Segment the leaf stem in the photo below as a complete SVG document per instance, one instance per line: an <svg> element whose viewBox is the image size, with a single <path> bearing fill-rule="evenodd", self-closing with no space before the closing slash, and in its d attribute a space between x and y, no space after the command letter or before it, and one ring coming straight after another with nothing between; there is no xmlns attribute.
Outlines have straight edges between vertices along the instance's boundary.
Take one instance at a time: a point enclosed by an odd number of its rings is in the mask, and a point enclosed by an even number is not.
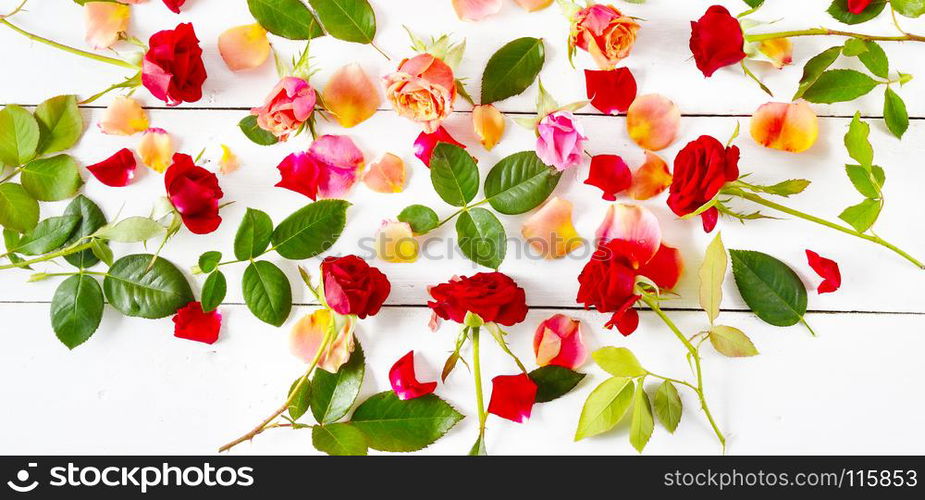
<svg viewBox="0 0 925 500"><path fill-rule="evenodd" d="M480 327L470 327L472 337L473 361L473 369L475 389L479 424L479 441L484 439L487 416L484 407L484 399L482 385L480 355Z"/></svg>
<svg viewBox="0 0 925 500"><path fill-rule="evenodd" d="M56 48L70 53L94 60L129 69L138 70L138 66L127 61L121 59L105 56L65 45L29 32L24 30L4 19L0 18L0 24L4 24L13 30L32 40L37 41Z"/></svg>
<svg viewBox="0 0 925 500"><path fill-rule="evenodd" d="M0 270L29 267L30 265L50 260L82 251L91 248L93 241L85 243L74 245L46 255L32 259L10 264L0 266Z"/></svg>
<svg viewBox="0 0 925 500"><path fill-rule="evenodd" d="M871 41L908 41L925 42L925 36L922 36L908 33L898 36L889 36L873 35L823 28L811 28L811 29L787 31L768 33L746 35L746 41L753 42L782 38L805 36L842 36Z"/></svg>
<svg viewBox="0 0 925 500"><path fill-rule="evenodd" d="M369 45L382 55L386 60L391 61L391 57L387 54L379 47L373 42L370 42Z"/></svg>

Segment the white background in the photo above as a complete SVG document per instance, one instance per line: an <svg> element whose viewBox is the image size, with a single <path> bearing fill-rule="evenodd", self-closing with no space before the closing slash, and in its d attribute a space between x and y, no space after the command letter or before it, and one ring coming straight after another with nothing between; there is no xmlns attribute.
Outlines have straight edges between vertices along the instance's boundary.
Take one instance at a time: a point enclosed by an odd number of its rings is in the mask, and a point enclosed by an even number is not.
<svg viewBox="0 0 925 500"><path fill-rule="evenodd" d="M732 361L704 348L707 394L733 454L820 453L921 453L925 447L921 423L925 300L925 272L879 247L799 221L763 220L742 225L725 219L720 224L727 247L765 251L791 264L809 285L811 310L806 319L820 335L812 339L803 327L774 328L747 312L729 276L721 321L744 329L761 350L757 357ZM27 284L28 271L2 271L0 282L0 454L132 453L137 454L206 454L249 429L280 404L291 381L305 369L287 350L289 326L312 309L293 262L270 256L291 278L296 306L288 323L278 330L254 319L240 296L240 268L227 268L229 288L221 340L212 346L174 339L171 322L124 318L107 308L100 330L85 344L70 352L54 336L48 320L48 303L58 281ZM633 54L627 61L644 93L662 93L677 102L683 114L680 139L661 154L670 161L685 143L703 133L726 139L739 121L743 128L741 169L761 184L798 176L814 181L808 192L786 203L833 220L844 207L861 201L842 171L848 158L841 143L849 118L857 110L870 118L877 163L886 169L886 205L876 232L916 255L925 256L921 195L925 182L925 45L884 43L893 68L919 77L900 90L914 119L902 142L889 135L881 121L882 89L855 102L814 107L820 118L820 140L809 152L796 155L760 148L747 135L748 116L769 98L733 66L705 80L689 58L689 20L699 18L710 2L651 0L645 6L617 2L626 13L645 19ZM181 151L216 161L220 144L229 144L244 166L219 180L231 205L221 211L226 221L214 235L194 236L183 230L163 254L186 270L202 251L216 249L230 255L233 235L246 206L265 209L277 222L309 200L277 187L276 164L289 152L307 147L305 136L268 148L250 144L235 127L248 108L259 104L277 79L271 63L253 72L233 74L217 55L217 36L229 27L253 22L244 1L190 0L179 17L154 0L133 8L132 33L143 39L180 21L193 21L203 47L209 76L202 101L169 110L142 89L136 95L150 110L151 125L169 130ZM388 62L371 48L323 37L312 44L319 88L339 65L358 60L370 74L383 75L411 52L402 24L424 36L450 32L469 41L459 73L477 97L481 72L490 54L512 38L530 35L546 39L547 63L541 76L548 89L563 103L585 98L582 69L593 64L582 52L571 69L564 54L568 25L556 6L530 15L509 1L499 15L477 24L458 21L448 0L373 0L380 23L376 43L394 58ZM434 380L456 336L450 323L434 334L427 329L426 286L477 270L459 255L399 265L376 262L394 283L388 307L358 329L369 363L361 398L388 389L387 368L410 349L417 351L419 379ZM629 339L603 329L604 315L575 309L576 276L587 258L547 262L515 258L513 244L502 268L525 288L532 310L525 322L510 329L512 348L526 361L532 361L531 336L541 320L560 310L583 320L588 346L629 346L653 372L689 379L683 348L653 314L643 311L640 329ZM388 151L405 158L412 176L403 194L381 195L359 185L352 192L347 230L329 254L355 253L381 222L411 203L427 203L446 216L451 210L434 194L424 167L410 154L417 127L386 109L350 131L322 122L321 133L348 133L371 160ZM125 71L63 53L0 29L3 71L0 102L33 105L60 92L88 96L127 75ZM588 363L586 380L567 398L535 407L532 420L521 425L491 417L487 440L490 453L632 454L625 423L610 433L576 443L572 439L583 399L606 376ZM663 224L666 242L682 248L688 266L670 313L691 335L706 325L704 313L696 311L696 270L708 239L695 221L677 221L664 204L664 195L648 202ZM68 0L35 0L12 21L28 30L84 48L82 9ZM692 393L683 393L685 414L674 436L658 426L645 452L657 454L721 452ZM147 213L163 191L161 176L148 170L129 188L108 188L90 177L84 190L109 216ZM467 451L476 434L471 378L461 367L436 392L469 416L424 453L457 454ZM533 147L532 135L509 121L506 139L491 153L483 150L472 133L467 105L461 102L445 126L479 158L483 173L505 155ZM590 107L582 111L591 153L620 153L631 166L641 163L642 151L627 138L623 117L600 116ZM590 238L607 209L598 189L585 184L587 164L565 175L555 194L575 203L575 227ZM824 26L844 28L825 14L826 0L772 0L754 18L778 21L770 31ZM754 69L783 101L793 94L805 59L842 40L833 36L795 39L795 65L779 71L759 63ZM89 129L73 153L83 164L96 163L139 139L101 135L96 126L104 101L82 110ZM308 431L274 431L236 448L233 453L314 453ZM837 293L820 296L813 291L819 280L804 262L807 247L839 262L845 282ZM486 341L484 377L515 373L516 367ZM533 112L533 89L498 105L504 112ZM854 28L855 32L895 34L886 15ZM510 236L517 235L526 216L502 217ZM282 55L294 54L299 45L273 38ZM925 22L900 18L909 31L925 33ZM64 203L43 204L43 217L60 213ZM747 7L738 0L721 2L737 13ZM141 250L137 247L116 246L117 256ZM4 12L19 1L1 0ZM435 237L453 236L449 225ZM300 264L316 269L318 258Z"/></svg>

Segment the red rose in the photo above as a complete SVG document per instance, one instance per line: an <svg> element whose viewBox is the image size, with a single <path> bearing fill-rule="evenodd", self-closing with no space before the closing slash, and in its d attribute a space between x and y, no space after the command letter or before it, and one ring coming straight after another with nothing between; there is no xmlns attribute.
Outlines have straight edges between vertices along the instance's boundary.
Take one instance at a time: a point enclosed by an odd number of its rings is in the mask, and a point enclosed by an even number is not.
<svg viewBox="0 0 925 500"><path fill-rule="evenodd" d="M691 29L690 48L692 52L698 69L707 77L711 76L716 70L722 67L737 63L747 56L743 50L744 40L742 29L737 19L733 17L725 7L715 5L708 8L705 14L697 21L691 21Z"/></svg>
<svg viewBox="0 0 925 500"><path fill-rule="evenodd" d="M341 315L355 315L362 319L370 315L376 314L390 293L391 287L390 283L386 276L376 268L370 266L362 259L354 255L349 255L342 257L328 257L321 264L322 277L325 299L329 307Z"/></svg>
<svg viewBox="0 0 925 500"><path fill-rule="evenodd" d="M202 51L192 25L188 23L181 23L173 30L166 30L155 33L149 40L149 49L145 55L142 66L142 83L154 96L171 106L175 106L183 102L196 102L202 97L202 86L207 76L202 60Z"/></svg>
<svg viewBox="0 0 925 500"><path fill-rule="evenodd" d="M216 175L201 167L195 165L191 157L185 154L178 153L173 155L173 163L167 170L165 174L165 186L169 200L180 215L185 226L195 234L206 234L215 230L220 224L222 219L219 215L219 200L224 196L219 184Z"/></svg>
<svg viewBox="0 0 925 500"><path fill-rule="evenodd" d="M683 216L692 213L713 199L725 184L738 178L739 172L737 164L739 159L739 150L737 146L725 147L715 138L708 136L701 136L682 148L675 159L673 180L669 190L668 205L676 215ZM701 214L705 231L710 233L715 225L719 210L713 207Z"/></svg>
<svg viewBox="0 0 925 500"><path fill-rule="evenodd" d="M635 294L634 289L637 273L620 247L623 243L622 240L612 240L599 246L592 258L584 267L578 278L579 289L576 301L585 305L585 309L593 307L603 313L612 313L612 317L604 326L611 329L615 324L622 333L628 334L621 320L632 320L635 312L631 307L641 297ZM629 332L635 329L634 324Z"/></svg>
<svg viewBox="0 0 925 500"><path fill-rule="evenodd" d="M525 292L510 277L498 272L489 273L478 273L470 277L456 278L448 282L432 287L429 291L434 300L428 302L428 306L441 318L463 323L467 312L478 315L484 322L493 322L507 326L511 326L524 320L528 309L525 300Z"/></svg>

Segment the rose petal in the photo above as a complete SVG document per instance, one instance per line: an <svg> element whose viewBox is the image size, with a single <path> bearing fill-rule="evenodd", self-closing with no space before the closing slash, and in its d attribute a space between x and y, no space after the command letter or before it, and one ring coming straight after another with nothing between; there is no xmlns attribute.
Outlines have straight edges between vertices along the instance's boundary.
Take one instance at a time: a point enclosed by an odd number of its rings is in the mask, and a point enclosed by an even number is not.
<svg viewBox="0 0 925 500"><path fill-rule="evenodd" d="M413 146L413 150L416 157L422 161L425 165L429 167L431 158L433 151L439 143L449 143L465 149L465 145L455 140L448 132L445 128L441 126L436 129L433 133L422 132L416 139Z"/></svg>
<svg viewBox="0 0 925 500"><path fill-rule="evenodd" d="M404 222L390 221L384 221L378 233L376 247L377 253L377 257L387 262L398 263L412 263L417 260L419 249L419 245L413 234L410 224Z"/></svg>
<svg viewBox="0 0 925 500"><path fill-rule="evenodd" d="M180 14L180 9L184 4L186 0L163 0L163 2L168 9L175 13Z"/></svg>
<svg viewBox="0 0 925 500"><path fill-rule="evenodd" d="M640 146L647 150L658 151L670 145L675 139L679 129L681 113L678 107L670 100L663 96L656 94L649 94L637 97L627 111L626 120L627 130L631 138Z"/></svg>
<svg viewBox="0 0 925 500"><path fill-rule="evenodd" d="M291 190L302 194L314 200L318 198L318 189L320 184L326 181L327 171L313 156L305 152L297 152L286 156L277 167L282 178L275 186Z"/></svg>
<svg viewBox="0 0 925 500"><path fill-rule="evenodd" d="M452 3L458 17L463 20L474 21L478 21L499 12L502 6L502 0L452 0Z"/></svg>
<svg viewBox="0 0 925 500"><path fill-rule="evenodd" d="M505 124L504 115L491 104L474 106L472 114L473 129L485 149L490 151L499 142L505 131Z"/></svg>
<svg viewBox="0 0 925 500"><path fill-rule="evenodd" d="M637 92L636 80L629 69L621 67L610 71L585 70L586 92L592 106L604 113L615 114L626 112L635 99Z"/></svg>
<svg viewBox="0 0 925 500"><path fill-rule="evenodd" d="M579 320L560 314L556 314L542 322L535 332L533 345L537 364L539 366L555 365L574 370L581 366L587 358L587 350L582 341L581 324Z"/></svg>
<svg viewBox="0 0 925 500"><path fill-rule="evenodd" d="M847 5L849 12L856 15L862 13L870 4L872 0L848 0Z"/></svg>
<svg viewBox="0 0 925 500"><path fill-rule="evenodd" d="M358 175L364 166L364 158L363 154L349 137L338 135L323 135L314 141L309 149L309 154L318 159L327 169L327 181L319 185L318 191L320 196L326 198L338 198L346 195L355 182Z"/></svg>
<svg viewBox="0 0 925 500"><path fill-rule="evenodd" d="M552 4L553 0L514 0L518 5L529 12L537 11L545 8Z"/></svg>
<svg viewBox="0 0 925 500"><path fill-rule="evenodd" d="M178 310L176 314L172 319L175 325L174 332L174 337L210 344L216 342L219 336L222 320L222 315L215 310L208 312L203 312L200 302L190 302L184 307Z"/></svg>
<svg viewBox="0 0 925 500"><path fill-rule="evenodd" d="M716 207L712 207L705 211L700 214L702 225L704 232L709 233L714 229L718 221L719 213L718 209Z"/></svg>
<svg viewBox="0 0 925 500"><path fill-rule="evenodd" d="M137 147L136 151L144 164L148 167L162 174L171 163L174 152L174 145L171 136L164 130L160 128L150 128L142 136Z"/></svg>
<svg viewBox="0 0 925 500"><path fill-rule="evenodd" d="M148 115L137 100L124 96L116 96L103 112L103 115L98 125L102 132L106 134L117 135L130 135L147 130L149 126Z"/></svg>
<svg viewBox="0 0 925 500"><path fill-rule="evenodd" d="M323 102L326 108L335 118L342 127L350 128L370 118L377 110L382 100L376 85L358 63L351 63L340 68L333 74L322 92Z"/></svg>
<svg viewBox="0 0 925 500"><path fill-rule="evenodd" d="M537 386L525 372L517 375L497 376L492 379L492 392L488 408L488 412L498 416L521 424L530 417L536 396Z"/></svg>
<svg viewBox="0 0 925 500"><path fill-rule="evenodd" d="M86 31L86 41L95 49L105 49L110 47L118 41L128 28L131 11L130 7L116 3L92 1L84 4Z"/></svg>
<svg viewBox="0 0 925 500"><path fill-rule="evenodd" d="M610 323L612 326L616 326L619 332L625 337L631 335L638 328L639 318L638 312L632 307L621 313L615 315L611 318Z"/></svg>
<svg viewBox="0 0 925 500"><path fill-rule="evenodd" d="M392 366L389 372L389 378L392 389L400 400L409 400L433 393L437 385L436 381L423 383L419 382L416 377L414 363L414 351L410 351Z"/></svg>
<svg viewBox="0 0 925 500"><path fill-rule="evenodd" d="M399 157L391 153L386 153L378 160L370 164L369 168L363 177L363 181L368 187L374 191L382 193L398 193L403 191L406 181L406 171L404 161Z"/></svg>
<svg viewBox="0 0 925 500"><path fill-rule="evenodd" d="M770 102L759 107L752 116L750 127L750 132L755 142L769 148L798 153L809 149L816 141L819 133L817 116L805 100L801 99L792 103Z"/></svg>
<svg viewBox="0 0 925 500"><path fill-rule="evenodd" d="M219 52L227 67L233 71L240 71L254 69L260 66L268 59L271 52L271 46L267 36L267 31L257 23L230 28L219 35L218 44Z"/></svg>
<svg viewBox="0 0 925 500"><path fill-rule="evenodd" d="M612 201L616 200L616 195L630 187L632 182L632 174L623 159L616 155L596 155L591 161L588 179L583 184L595 186L603 190L602 199Z"/></svg>
<svg viewBox="0 0 925 500"><path fill-rule="evenodd" d="M792 63L792 57L793 45L789 38L774 38L776 39L764 40L758 44L758 49L778 70Z"/></svg>
<svg viewBox="0 0 925 500"><path fill-rule="evenodd" d="M237 157L227 145L223 144L221 145L222 155L219 161L219 172L223 174L228 174L237 170L240 165Z"/></svg>
<svg viewBox="0 0 925 500"><path fill-rule="evenodd" d="M652 280L663 291L669 291L674 288L677 284L683 271L683 259L681 253L675 248L662 244L651 260L641 266L638 271L638 274Z"/></svg>
<svg viewBox="0 0 925 500"><path fill-rule="evenodd" d="M293 355L307 363L311 362L315 357L328 330L334 321L337 332L335 339L319 358L318 367L330 373L336 373L342 365L346 363L354 349L355 342L353 333L356 321L353 316L334 316L329 309L319 309L299 320L293 327L290 333L290 349Z"/></svg>
<svg viewBox="0 0 925 500"><path fill-rule="evenodd" d="M661 244L661 230L658 220L654 214L645 207L627 204L613 204L609 208L604 221L597 231L596 236L599 244L607 243L613 240L622 241L620 248L630 263L637 269L654 257Z"/></svg>
<svg viewBox="0 0 925 500"><path fill-rule="evenodd" d="M816 252L807 249L806 253L809 265L823 279L822 283L818 286L817 291L820 294L834 292L840 288L841 284L841 276L839 267L836 261L819 256Z"/></svg>
<svg viewBox="0 0 925 500"><path fill-rule="evenodd" d="M543 258L550 259L560 258L580 247L584 244L572 223L572 202L554 197L539 210L528 218L522 228L522 234L527 241Z"/></svg>
<svg viewBox="0 0 925 500"><path fill-rule="evenodd" d="M646 200L658 195L670 186L672 181L672 175L669 170L667 163L658 155L647 150L645 153L646 161L632 175L632 182L628 192L629 196L636 200Z"/></svg>
<svg viewBox="0 0 925 500"><path fill-rule="evenodd" d="M136 161L134 153L127 148L123 148L108 159L87 167L88 171L101 182L106 185L113 187L122 187L128 185L134 177L136 166Z"/></svg>

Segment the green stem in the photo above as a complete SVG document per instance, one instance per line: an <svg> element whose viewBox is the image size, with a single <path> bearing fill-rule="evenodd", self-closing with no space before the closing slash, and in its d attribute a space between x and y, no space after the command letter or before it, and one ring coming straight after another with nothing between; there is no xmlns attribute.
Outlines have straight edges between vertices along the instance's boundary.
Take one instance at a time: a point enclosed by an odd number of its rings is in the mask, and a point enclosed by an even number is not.
<svg viewBox="0 0 925 500"><path fill-rule="evenodd" d="M484 407L484 399L482 386L480 356L480 341L479 337L480 331L480 327L472 327L470 331L472 332L473 365L473 369L476 397L479 425L479 440L484 439L487 416Z"/></svg>
<svg viewBox="0 0 925 500"><path fill-rule="evenodd" d="M920 268L925 270L925 264L920 261L901 249L877 236L863 233L851 228L802 212L795 210L762 197L756 194L747 192L741 189L735 188L724 188L722 193L740 197L786 214L825 226L840 232L854 236L880 245L896 253Z"/></svg>
<svg viewBox="0 0 925 500"><path fill-rule="evenodd" d="M11 173L2 179L0 179L0 184L6 183L7 182L17 175L22 171L24 167L22 166L15 168Z"/></svg>
<svg viewBox="0 0 925 500"><path fill-rule="evenodd" d="M50 260L82 251L91 248L93 244L92 241L85 243L68 247L53 253L47 254L37 258L16 263L0 266L0 270L28 267L30 265Z"/></svg>
<svg viewBox="0 0 925 500"><path fill-rule="evenodd" d="M682 343L688 351L694 361L697 380L697 387L692 387L698 395L703 410L713 430L720 442L725 453L726 440L724 436L720 430L708 406L704 392L701 362L698 349L693 346L690 342L670 318L662 311L657 302L657 300L647 295L643 295L641 300L647 304L660 318L669 328ZM690 384L684 384L690 386Z"/></svg>
<svg viewBox="0 0 925 500"><path fill-rule="evenodd" d="M782 38L806 36L842 36L871 41L908 41L925 42L925 36L921 36L912 34L905 33L899 36L889 36L871 35L824 28L812 28L810 29L778 32L746 35L746 41L753 42Z"/></svg>
<svg viewBox="0 0 925 500"><path fill-rule="evenodd" d="M383 56L386 60L391 61L391 59L388 54L387 54L373 42L370 42L370 46L373 48Z"/></svg>
<svg viewBox="0 0 925 500"><path fill-rule="evenodd" d="M4 24L13 30L32 40L37 41L67 52L94 60L129 69L138 70L138 66L127 61L102 55L68 46L31 33L24 30L4 19L0 19L0 24Z"/></svg>

